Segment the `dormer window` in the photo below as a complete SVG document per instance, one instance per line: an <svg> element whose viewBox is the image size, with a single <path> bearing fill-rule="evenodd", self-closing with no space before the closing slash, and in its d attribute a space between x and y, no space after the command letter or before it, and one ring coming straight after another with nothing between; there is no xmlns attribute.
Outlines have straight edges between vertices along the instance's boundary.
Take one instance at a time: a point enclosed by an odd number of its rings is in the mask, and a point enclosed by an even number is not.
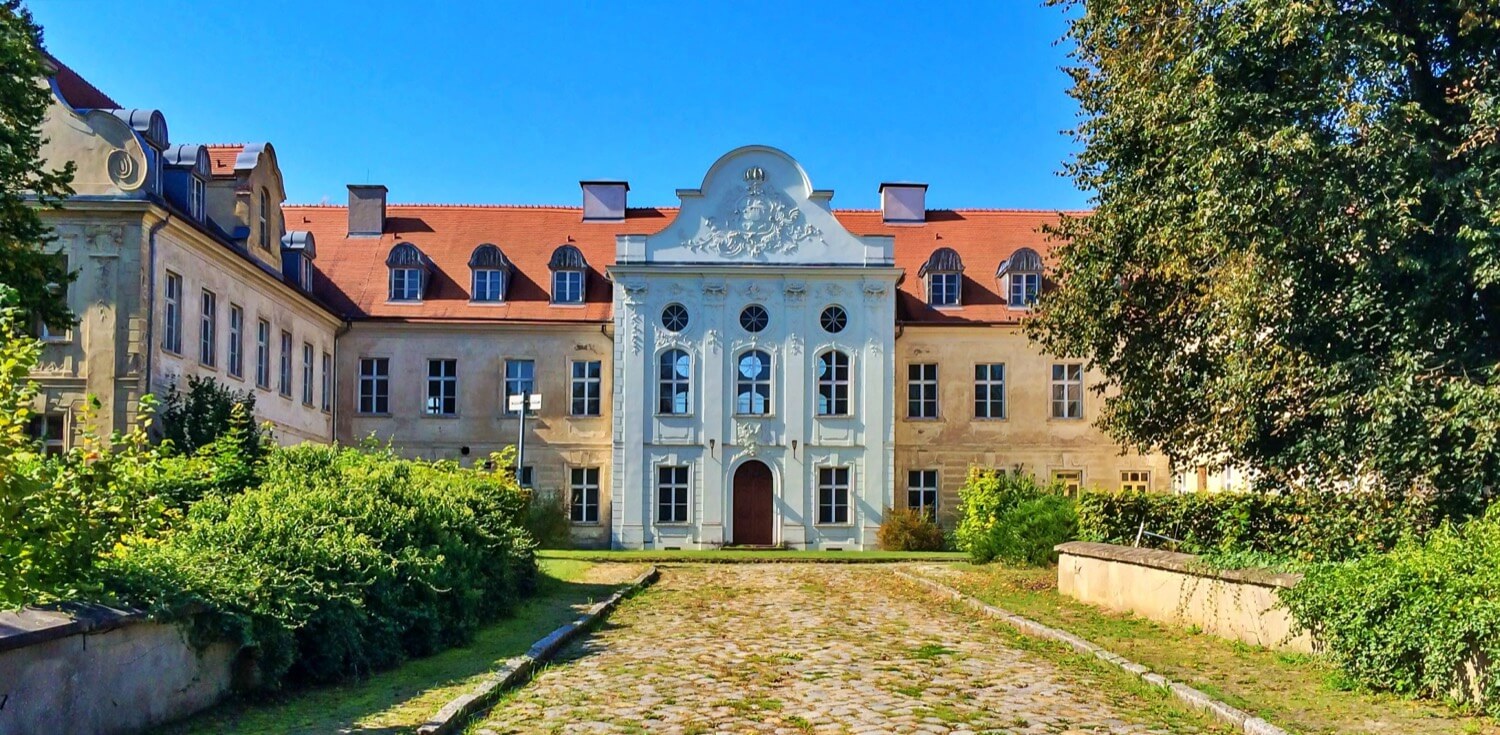
<svg viewBox="0 0 1500 735"><path fill-rule="evenodd" d="M206 184L203 179L194 175L189 177L188 187L189 213L194 219L201 222L203 220L206 195Z"/></svg>
<svg viewBox="0 0 1500 735"><path fill-rule="evenodd" d="M409 243L400 243L393 248L387 260L387 265L390 270L390 284L389 301L416 302L422 300L431 270L430 260L415 246Z"/></svg>
<svg viewBox="0 0 1500 735"><path fill-rule="evenodd" d="M1043 266L1042 261L1037 252L1029 248L1021 248L999 266L996 275L1000 282L1001 292L1007 294L1007 303L1010 308L1030 308L1035 302L1041 290Z"/></svg>
<svg viewBox="0 0 1500 735"><path fill-rule="evenodd" d="M552 302L556 304L580 304L584 302L584 294L588 265L581 252L575 245L562 245L555 250L549 263L549 268L553 274Z"/></svg>
<svg viewBox="0 0 1500 735"><path fill-rule="evenodd" d="M176 144L162 152L165 182L162 189L163 196L172 204L182 208L188 218L200 222L204 220L206 205L206 183L211 177L211 164L206 148L196 144Z"/></svg>
<svg viewBox="0 0 1500 735"><path fill-rule="evenodd" d="M919 270L918 276L925 281L928 305L937 307L953 307L961 305L962 282L964 266L958 253L951 248L940 248L934 252Z"/></svg>
<svg viewBox="0 0 1500 735"><path fill-rule="evenodd" d="M258 205L258 210L259 242L261 248L270 249L269 206L269 196L266 189L259 190Z"/></svg>
<svg viewBox="0 0 1500 735"><path fill-rule="evenodd" d="M310 292L312 288L313 260L317 256L312 233L304 231L292 231L281 238L281 245L284 276L295 284L299 289Z"/></svg>
<svg viewBox="0 0 1500 735"><path fill-rule="evenodd" d="M476 302L503 302L505 298L512 267L505 255L494 244L483 244L475 249L469 262L472 272L472 282L471 299Z"/></svg>

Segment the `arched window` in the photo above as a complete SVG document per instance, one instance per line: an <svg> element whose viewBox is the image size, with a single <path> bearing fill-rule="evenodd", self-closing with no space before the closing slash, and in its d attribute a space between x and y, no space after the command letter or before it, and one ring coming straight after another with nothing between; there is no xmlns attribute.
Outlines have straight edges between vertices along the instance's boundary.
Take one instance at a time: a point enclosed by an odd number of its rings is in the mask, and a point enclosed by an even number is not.
<svg viewBox="0 0 1500 735"><path fill-rule="evenodd" d="M1000 264L996 274L1001 283L1001 292L1007 294L1007 305L1012 308L1028 308L1034 304L1041 289L1043 266L1041 258L1037 252L1029 248L1021 248Z"/></svg>
<svg viewBox="0 0 1500 735"><path fill-rule="evenodd" d="M670 349L660 354L658 379L659 389L659 400L658 413L666 415L688 415L691 409L691 359L685 351L678 349Z"/></svg>
<svg viewBox="0 0 1500 735"><path fill-rule="evenodd" d="M742 415L760 416L771 415L771 383L772 367L770 355L760 350L751 350L740 355L736 363L736 413Z"/></svg>
<svg viewBox="0 0 1500 735"><path fill-rule="evenodd" d="M265 249L270 249L270 224L269 211L270 207L268 191L263 188L259 190L258 205L258 221L259 233L258 237L260 246Z"/></svg>
<svg viewBox="0 0 1500 735"><path fill-rule="evenodd" d="M500 302L505 300L512 267L510 262L499 248L492 244L482 244L473 251L469 263L472 273L472 282L471 299L477 302Z"/></svg>
<svg viewBox="0 0 1500 735"><path fill-rule="evenodd" d="M562 245L555 250L549 262L549 268L553 274L552 302L558 304L580 304L584 302L584 297L588 265L581 251L574 245Z"/></svg>
<svg viewBox="0 0 1500 735"><path fill-rule="evenodd" d="M926 262L919 270L918 276L925 281L927 292L927 302L933 306L961 306L962 278L964 267L960 257L954 249L945 247L934 251Z"/></svg>
<svg viewBox="0 0 1500 735"><path fill-rule="evenodd" d="M390 271L389 301L420 301L423 297L431 268L430 261L417 247L409 243L399 243L391 251L387 260L387 265Z"/></svg>
<svg viewBox="0 0 1500 735"><path fill-rule="evenodd" d="M818 416L846 416L850 414L850 357L840 350L831 350L818 355L817 363L818 397L816 412Z"/></svg>

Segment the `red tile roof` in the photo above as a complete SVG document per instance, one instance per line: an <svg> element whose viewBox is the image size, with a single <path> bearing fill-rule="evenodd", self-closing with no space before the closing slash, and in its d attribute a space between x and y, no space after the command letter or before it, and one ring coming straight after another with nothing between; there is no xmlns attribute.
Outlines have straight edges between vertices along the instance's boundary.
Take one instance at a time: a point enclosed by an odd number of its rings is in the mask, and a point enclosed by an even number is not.
<svg viewBox="0 0 1500 735"><path fill-rule="evenodd" d="M224 176L233 176L235 169L235 161L246 145L241 143L239 144L211 144L206 146L210 162L210 174L217 177Z"/></svg>
<svg viewBox="0 0 1500 735"><path fill-rule="evenodd" d="M58 68L55 79L59 91L65 101L72 107L76 109L120 109L121 105L93 85L72 69L53 56L44 52L45 57Z"/></svg>
<svg viewBox="0 0 1500 735"><path fill-rule="evenodd" d="M351 319L384 318L407 320L605 322L611 318L611 285L602 275L614 261L617 234L654 234L669 225L676 216L676 208L632 208L623 222L583 222L581 208L555 206L399 205L388 205L386 232L381 237L347 238L347 210L344 206L294 205L284 207L287 229L313 232L317 248L315 289L324 301ZM940 324L1015 324L1022 313L1006 308L993 275L1001 262L1021 247L1031 247L1046 257L1051 247L1039 228L1058 219L1054 212L1007 210L932 210L925 224L885 225L878 210L836 210L839 221L857 235L894 235L897 266L907 272L898 293L897 317L900 322ZM397 242L412 242L434 263L433 281L420 304L388 303L387 255ZM947 246L960 253L965 267L962 308L938 310L927 306L917 271L935 249ZM515 267L506 304L471 304L469 259L477 246L487 243L498 245ZM591 266L584 306L551 304L548 261L555 247L569 242L580 249Z"/></svg>

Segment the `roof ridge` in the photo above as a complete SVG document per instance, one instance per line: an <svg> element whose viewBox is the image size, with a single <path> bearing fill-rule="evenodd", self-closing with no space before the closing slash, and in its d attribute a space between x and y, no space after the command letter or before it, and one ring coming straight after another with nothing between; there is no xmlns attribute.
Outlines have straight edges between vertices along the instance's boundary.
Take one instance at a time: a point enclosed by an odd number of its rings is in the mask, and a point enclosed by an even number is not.
<svg viewBox="0 0 1500 735"><path fill-rule="evenodd" d="M583 206L554 204L488 203L443 203L423 202L413 203L389 202L386 207L425 208L479 209L546 210L581 211ZM1090 214L1092 209L1045 208L959 207L927 209L927 212L1025 214ZM285 203L282 208L310 208L347 209L347 204L319 203ZM627 207L627 211L681 210L681 205L649 205ZM877 208L834 208L833 213L866 214L876 214L882 211Z"/></svg>

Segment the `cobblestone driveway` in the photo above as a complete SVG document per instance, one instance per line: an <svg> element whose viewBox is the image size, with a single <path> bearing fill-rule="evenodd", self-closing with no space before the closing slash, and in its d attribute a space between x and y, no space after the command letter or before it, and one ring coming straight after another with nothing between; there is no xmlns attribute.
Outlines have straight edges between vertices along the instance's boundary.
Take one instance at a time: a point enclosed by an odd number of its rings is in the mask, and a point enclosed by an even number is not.
<svg viewBox="0 0 1500 735"><path fill-rule="evenodd" d="M783 564L686 566L666 569L656 588L622 605L604 628L494 710L474 733L655 733L682 735L714 733L1166 733L1129 721L1115 711L1106 696L1040 656L1012 648L986 624L954 612L877 566Z"/></svg>

